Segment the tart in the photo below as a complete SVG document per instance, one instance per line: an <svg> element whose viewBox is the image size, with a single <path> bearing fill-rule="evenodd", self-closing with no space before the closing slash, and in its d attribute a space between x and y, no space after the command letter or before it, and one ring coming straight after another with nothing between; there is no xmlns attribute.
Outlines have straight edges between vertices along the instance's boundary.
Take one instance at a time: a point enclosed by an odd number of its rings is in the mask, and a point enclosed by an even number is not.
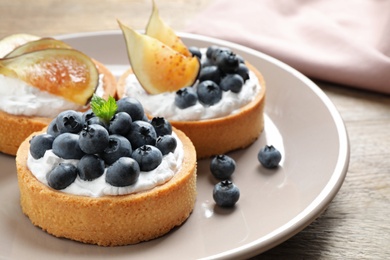
<svg viewBox="0 0 390 260"><path fill-rule="evenodd" d="M119 98L129 96L137 99L144 104L145 111L149 117L161 116L170 121L173 126L183 131L193 142L197 152L197 158L204 158L247 147L256 140L262 131L264 126L263 114L266 90L265 81L262 74L253 66L244 60L241 56L222 46L213 46L201 49L193 46L188 49L175 32L160 18L155 3L144 35L119 22L120 27L124 35L130 64L130 68L118 79L117 92ZM195 116L202 113L206 115Z"/></svg>
<svg viewBox="0 0 390 260"><path fill-rule="evenodd" d="M166 181L153 187L122 195L121 189L131 188L136 182L128 183L122 186L116 183L108 193L112 192L117 194L108 194L90 195L73 193L72 189L79 189L80 182L75 183L75 186L60 187L50 184L50 179L47 184L40 178L49 179L49 173L42 173L41 161L34 161L39 165L38 170L31 165L29 160L33 160L36 156L32 148L34 138L47 132L43 131L34 133L23 142L19 148L16 157L17 175L20 192L20 202L23 213L29 218L34 225L54 236L61 237L85 243L103 246L117 246L133 244L163 236L173 228L182 225L192 212L196 197L196 152L189 138L182 131L171 128L171 133L178 141L177 149L165 156L170 156L177 151L179 164L173 175ZM94 185L100 181L95 175L94 180L85 180L86 185ZM108 182L109 168L106 168L106 172L99 177ZM121 158L109 163L105 160L106 167L114 166ZM50 151L46 150L45 156L50 156ZM143 173L142 167L140 162L141 171L140 176L148 173ZM54 143L51 151L56 152Z"/></svg>
<svg viewBox="0 0 390 260"><path fill-rule="evenodd" d="M261 90L256 95L251 102L242 107L234 113L226 116L211 119L193 120L178 120L170 119L171 124L175 127L183 131L192 141L196 149L198 159L210 157L215 155L222 154L235 150L245 148L254 142L259 136L263 130L264 126L264 122L263 113L264 109L266 88L264 79L261 73L251 65L247 63L248 67L256 76L261 86ZM117 88L117 95L121 98L127 96L137 97L132 91L126 92L127 78L134 73L129 69L119 78ZM161 114L156 115L151 111L146 111L149 117L158 116L165 116Z"/></svg>
<svg viewBox="0 0 390 260"><path fill-rule="evenodd" d="M52 118L48 116L26 115L16 113L12 113L9 111L0 109L0 120L3 122L0 126L0 152L2 152L11 155L15 155L19 146L23 140L33 132L38 131L49 124ZM109 96L116 96L116 80L112 73L103 64L98 61L91 59L98 72L98 74L102 76L101 81L102 86L100 90L100 95L105 98ZM26 38L24 34L20 36L17 35L13 37L13 41L21 39L21 43L26 43L19 46L14 43L13 47L22 47L29 43L35 42L44 39L42 38L30 36ZM1 74L6 73L1 77L7 77L7 72L0 73ZM61 96L61 93L53 93L54 95ZM35 47L37 51L43 45ZM81 106L81 109L87 109L87 106ZM32 49L25 52L31 52L36 51ZM77 97L77 93L73 95ZM19 48L15 48L14 51L18 49ZM37 89L41 88L39 85ZM46 109L50 110L51 108Z"/></svg>

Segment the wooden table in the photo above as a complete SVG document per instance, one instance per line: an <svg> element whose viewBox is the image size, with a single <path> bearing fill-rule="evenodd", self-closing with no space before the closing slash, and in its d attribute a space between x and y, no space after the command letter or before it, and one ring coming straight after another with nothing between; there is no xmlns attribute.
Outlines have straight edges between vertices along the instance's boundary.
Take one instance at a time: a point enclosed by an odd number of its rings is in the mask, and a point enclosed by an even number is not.
<svg viewBox="0 0 390 260"><path fill-rule="evenodd" d="M287 241L255 258L256 259L280 258L287 259L390 259L390 253L390 97L388 96L326 83L316 82L334 103L345 122L350 137L351 154L349 170L343 186L326 211L308 227ZM143 28L151 12L151 0L68 0L64 1L52 0L21 0L11 1L1 0L0 5L0 38L11 34L24 32L41 36L49 36L69 33L118 29L116 18L137 28ZM190 19L214 0L158 0L160 13L175 30L180 31Z"/></svg>

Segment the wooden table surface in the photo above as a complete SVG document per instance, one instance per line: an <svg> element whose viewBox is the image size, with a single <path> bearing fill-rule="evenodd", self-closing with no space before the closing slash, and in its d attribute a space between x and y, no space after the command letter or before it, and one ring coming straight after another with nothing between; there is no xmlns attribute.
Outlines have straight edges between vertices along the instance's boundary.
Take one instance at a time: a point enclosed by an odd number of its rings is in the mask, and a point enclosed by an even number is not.
<svg viewBox="0 0 390 260"><path fill-rule="evenodd" d="M390 259L390 96L329 84L317 82L320 87L332 100L345 122L349 136L351 153L349 169L344 184L326 211L308 227L287 241L255 258L256 259ZM119 30L116 18L137 28L144 28L151 11L151 0L68 0L64 1L54 0L18 0L12 1L0 0L0 38L16 33L27 33L43 36L48 36L78 32L110 30ZM214 0L158 0L161 16L178 32L200 11Z"/></svg>

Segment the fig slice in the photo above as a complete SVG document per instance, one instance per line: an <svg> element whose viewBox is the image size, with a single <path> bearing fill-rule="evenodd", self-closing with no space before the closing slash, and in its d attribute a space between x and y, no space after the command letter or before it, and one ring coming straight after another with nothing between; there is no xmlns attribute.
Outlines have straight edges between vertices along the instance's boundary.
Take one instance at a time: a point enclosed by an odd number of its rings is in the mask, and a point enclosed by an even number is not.
<svg viewBox="0 0 390 260"><path fill-rule="evenodd" d="M178 37L173 29L166 23L162 19L159 15L158 8L153 0L153 10L146 27L145 34L160 41L180 53L188 57L193 56L186 46L182 41L180 37Z"/></svg>
<svg viewBox="0 0 390 260"><path fill-rule="evenodd" d="M3 38L0 41L0 58L2 58L17 47L26 43L30 41L34 41L39 39L40 37L34 35L22 33L18 34L13 34Z"/></svg>
<svg viewBox="0 0 390 260"><path fill-rule="evenodd" d="M133 72L144 89L150 94L158 94L164 92L169 92L176 91L183 87L192 85L197 79L200 68L200 63L198 57L188 57L174 50L165 44L156 39L138 32L118 21L124 35L126 43L128 55Z"/></svg>
<svg viewBox="0 0 390 260"><path fill-rule="evenodd" d="M27 53L13 57L0 59L0 73L8 76L12 76L12 70L17 78L24 81L30 85L39 89L64 98L75 103L82 105L86 105L94 92L98 84L99 78L99 73L93 61L86 55L74 49L46 49Z"/></svg>
<svg viewBox="0 0 390 260"><path fill-rule="evenodd" d="M5 56L5 58L14 57L22 54L39 50L49 49L56 48L71 49L71 46L62 41L54 39L55 38L42 38L37 40L31 41L19 46Z"/></svg>

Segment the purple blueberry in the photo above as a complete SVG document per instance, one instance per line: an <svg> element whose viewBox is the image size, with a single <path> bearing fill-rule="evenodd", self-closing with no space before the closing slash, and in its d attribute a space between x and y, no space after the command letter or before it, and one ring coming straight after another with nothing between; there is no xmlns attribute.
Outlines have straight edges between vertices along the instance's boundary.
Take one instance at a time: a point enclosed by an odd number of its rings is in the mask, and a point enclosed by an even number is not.
<svg viewBox="0 0 390 260"><path fill-rule="evenodd" d="M176 93L174 102L177 107L181 109L184 109L192 106L196 104L198 100L198 97L196 92L194 88L192 87L186 87L179 89Z"/></svg>
<svg viewBox="0 0 390 260"><path fill-rule="evenodd" d="M72 164L66 163L61 163L47 173L46 178L50 187L57 190L61 190L64 189L74 182L78 174L78 170L77 167Z"/></svg>
<svg viewBox="0 0 390 260"><path fill-rule="evenodd" d="M61 112L56 118L56 122L57 128L60 133L79 133L81 130L83 126L82 114L79 112L72 110L68 110Z"/></svg>
<svg viewBox="0 0 390 260"><path fill-rule="evenodd" d="M131 123L132 123L132 119L130 115L128 113L124 112L117 112L110 121L108 129L109 129L110 134L113 134L126 135L130 129Z"/></svg>
<svg viewBox="0 0 390 260"><path fill-rule="evenodd" d="M130 143L128 139L120 135L110 135L108 145L104 151L104 152L100 154L100 156L106 163L107 164L112 164L120 158L123 157L131 157L132 149L131 143Z"/></svg>
<svg viewBox="0 0 390 260"><path fill-rule="evenodd" d="M140 169L138 163L134 159L127 157L123 157L119 159L113 164L107 168L105 179L105 181L113 186L119 187L123 187L131 185L137 182L140 173Z"/></svg>
<svg viewBox="0 0 390 260"><path fill-rule="evenodd" d="M276 168L279 164L281 160L281 154L274 146L270 145L266 145L259 151L258 155L258 159L261 164L266 168Z"/></svg>
<svg viewBox="0 0 390 260"><path fill-rule="evenodd" d="M100 153L104 151L108 145L109 141L109 134L107 130L103 126L96 124L92 124L90 125L85 125L79 135L79 145L82 151L87 154L96 154Z"/></svg>
<svg viewBox="0 0 390 260"><path fill-rule="evenodd" d="M80 149L79 142L79 136L78 134L68 133L63 133L56 137L53 142L52 149L53 153L55 154L59 157L65 159L80 159L83 157L85 153Z"/></svg>
<svg viewBox="0 0 390 260"><path fill-rule="evenodd" d="M141 171L149 171L153 170L159 166L161 164L163 155L162 154L160 150L154 146L148 145L144 145L134 150L132 154L132 158L137 161L140 167Z"/></svg>
<svg viewBox="0 0 390 260"><path fill-rule="evenodd" d="M155 130L151 123L143 121L134 121L131 125L130 131L129 132L126 137L127 137L131 144L134 150L143 145L155 145L156 139L157 139L157 135Z"/></svg>
<svg viewBox="0 0 390 260"><path fill-rule="evenodd" d="M48 134L40 134L42 135L33 136L31 140L30 141L30 153L34 159L38 159L43 157L46 151L52 149L52 145L55 138L52 135Z"/></svg>
<svg viewBox="0 0 390 260"><path fill-rule="evenodd" d="M197 88L197 92L198 98L200 102L206 105L211 106L219 102L222 98L222 91L220 87L214 82L209 80L207 80L200 83L199 84Z"/></svg>
<svg viewBox="0 0 390 260"><path fill-rule="evenodd" d="M222 90L227 91L231 91L235 93L239 93L241 90L244 84L243 78L240 75L236 74L227 74L221 81L219 85Z"/></svg>
<svg viewBox="0 0 390 260"><path fill-rule="evenodd" d="M224 179L229 179L235 170L236 164L234 160L230 157L222 154L223 155L218 155L213 158L210 163L210 170L212 174L215 178L223 180Z"/></svg>
<svg viewBox="0 0 390 260"><path fill-rule="evenodd" d="M169 135L172 134L172 127L169 121L168 121L163 117L155 117L151 120L151 124L154 128L156 132L157 136Z"/></svg>
<svg viewBox="0 0 390 260"><path fill-rule="evenodd" d="M83 156L80 160L77 165L79 177L83 180L90 181L95 179L103 175L105 168L105 164L103 160L97 156L92 154L88 154Z"/></svg>
<svg viewBox="0 0 390 260"><path fill-rule="evenodd" d="M207 66L201 69L200 72L199 76L198 78L200 82L207 80L211 80L218 84L220 83L221 79L221 78L223 74L220 69L216 66L212 66L214 65L210 66Z"/></svg>
<svg viewBox="0 0 390 260"><path fill-rule="evenodd" d="M137 99L130 97L125 97L123 98L118 100L117 103L117 113L120 112L124 112L128 113L131 117L133 121L140 120L144 119L144 110L142 105Z"/></svg>
<svg viewBox="0 0 390 260"><path fill-rule="evenodd" d="M240 192L237 186L229 180L223 180L215 185L213 191L213 198L217 205L221 207L232 207L236 204L239 199L240 195Z"/></svg>
<svg viewBox="0 0 390 260"><path fill-rule="evenodd" d="M163 136L159 136L156 141L156 147L161 151L162 155L165 155L171 152L173 153L175 150L177 146L177 140L171 135L165 135Z"/></svg>

